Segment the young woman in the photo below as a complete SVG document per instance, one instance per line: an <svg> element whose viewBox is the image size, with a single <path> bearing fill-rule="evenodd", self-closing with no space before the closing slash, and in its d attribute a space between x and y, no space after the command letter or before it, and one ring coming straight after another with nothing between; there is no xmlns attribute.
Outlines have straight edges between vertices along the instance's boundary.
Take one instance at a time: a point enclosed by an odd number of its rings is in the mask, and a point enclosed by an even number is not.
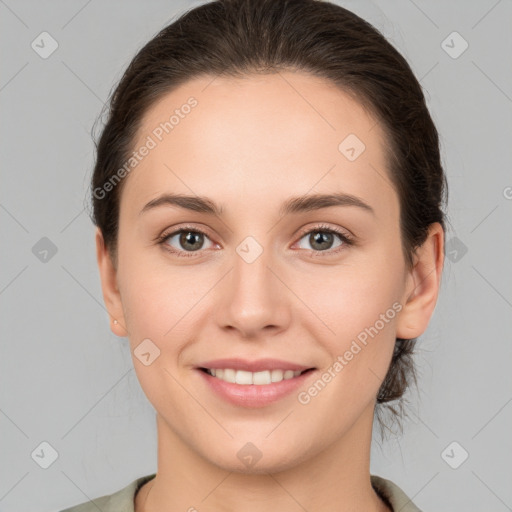
<svg viewBox="0 0 512 512"><path fill-rule="evenodd" d="M411 358L416 338L426 330L438 297L444 258L444 207L446 184L440 160L438 137L419 84L403 57L367 22L336 4L311 0L219 0L194 8L164 29L135 56L111 97L108 119L99 140L92 189L98 260L104 299L115 335L129 337L135 370L144 392L156 411L158 435L158 469L113 494L70 508L66 512L259 511L364 512L419 510L396 484L369 472L373 420L380 407L397 404L415 373Z"/></svg>

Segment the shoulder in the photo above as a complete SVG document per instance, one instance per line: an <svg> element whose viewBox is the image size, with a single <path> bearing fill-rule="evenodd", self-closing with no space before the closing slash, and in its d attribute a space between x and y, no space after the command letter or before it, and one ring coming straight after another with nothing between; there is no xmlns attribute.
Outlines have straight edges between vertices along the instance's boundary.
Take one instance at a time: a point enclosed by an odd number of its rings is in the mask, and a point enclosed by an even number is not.
<svg viewBox="0 0 512 512"><path fill-rule="evenodd" d="M141 477L133 481L123 488L112 494L102 496L73 506L60 511L61 512L98 512L99 509L103 512L134 512L134 500L136 493L141 486L156 475L157 473Z"/></svg>
<svg viewBox="0 0 512 512"><path fill-rule="evenodd" d="M394 511L407 512L422 512L403 491L403 490L390 480L381 477L376 475L371 475L371 482L374 489L384 500L389 502Z"/></svg>
<svg viewBox="0 0 512 512"><path fill-rule="evenodd" d="M134 502L135 494L142 485L153 478L157 474L151 474L139 478L133 481L123 488L112 494L102 496L60 511L61 512L97 512L99 508L103 512L134 512ZM375 475L371 475L371 483L376 492L389 502L392 507L395 511L406 512L422 512L395 483L391 481Z"/></svg>

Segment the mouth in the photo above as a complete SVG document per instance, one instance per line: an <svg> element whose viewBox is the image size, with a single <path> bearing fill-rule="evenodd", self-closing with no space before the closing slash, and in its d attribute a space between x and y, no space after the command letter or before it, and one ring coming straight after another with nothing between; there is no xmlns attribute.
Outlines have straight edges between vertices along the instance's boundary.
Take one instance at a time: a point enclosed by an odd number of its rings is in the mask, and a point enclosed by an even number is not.
<svg viewBox="0 0 512 512"><path fill-rule="evenodd" d="M231 384L238 384L244 386L254 385L259 386L269 385L296 378L315 370L315 368L310 368L303 370L288 370L276 369L254 372L242 370L237 370L230 368L206 368L200 367L199 370L215 378Z"/></svg>
<svg viewBox="0 0 512 512"><path fill-rule="evenodd" d="M210 360L205 360L196 365L195 370L205 385L204 389L207 394L211 393L222 400L238 407L249 408L260 408L270 405L293 395L298 389L307 385L318 372L316 367L310 367L291 360L273 358L247 359L240 357L232 357Z"/></svg>

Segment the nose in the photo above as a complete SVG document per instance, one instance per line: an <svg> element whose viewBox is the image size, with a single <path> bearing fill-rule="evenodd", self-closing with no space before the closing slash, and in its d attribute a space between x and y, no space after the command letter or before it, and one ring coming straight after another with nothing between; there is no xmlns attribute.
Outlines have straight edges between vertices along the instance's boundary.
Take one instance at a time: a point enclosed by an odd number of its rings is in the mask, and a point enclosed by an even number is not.
<svg viewBox="0 0 512 512"><path fill-rule="evenodd" d="M284 283L284 276L280 276L279 266L272 261L271 251L264 250L253 262L250 258L245 258L243 253L236 253L233 259L233 266L231 270L225 277L219 290L217 316L219 327L225 330L236 330L241 337L251 339L278 333L287 328L291 317L289 301L290 293Z"/></svg>

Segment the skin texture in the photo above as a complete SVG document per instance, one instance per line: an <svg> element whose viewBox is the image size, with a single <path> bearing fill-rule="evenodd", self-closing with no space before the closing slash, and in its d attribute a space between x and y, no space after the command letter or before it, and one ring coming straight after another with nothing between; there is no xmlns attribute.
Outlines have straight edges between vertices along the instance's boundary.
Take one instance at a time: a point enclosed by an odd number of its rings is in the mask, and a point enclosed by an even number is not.
<svg viewBox="0 0 512 512"><path fill-rule="evenodd" d="M305 73L292 71L242 78L200 77L169 93L146 113L136 146L140 146L156 127L192 96L199 102L128 175L121 199L117 269L106 250L99 229L96 234L98 262L105 304L112 319L111 328L116 335L129 337L135 370L145 394L156 410L158 437L158 467L156 479L146 484L136 496L136 510L181 510L262 512L267 510L332 512L388 510L371 487L369 467L372 426L376 395L390 362L396 337L413 338L425 332L437 300L443 263L443 232L440 224L432 224L427 240L414 256L414 268L407 270L401 247L398 198L385 166L385 139L380 125L354 100L329 82ZM359 333L374 324L396 302L402 308L308 405L299 404L296 392L264 408L252 409L233 406L211 392L195 368L201 361L236 356L251 360L270 356L317 368L301 390L306 389L346 351ZM372 207L374 214L354 206L337 206L280 217L278 208L290 197L335 192L354 194ZM207 196L225 208L221 217L165 205L140 215L145 204L165 192ZM196 243L193 258L177 257L153 240L163 233L179 230L186 222L208 234ZM308 233L321 223L353 236L354 243L333 254L342 242L336 235L323 252ZM337 147L351 132L364 142L366 149L355 161L349 161ZM263 253L251 264L240 257L235 248L249 235L261 245ZM160 350L160 356L145 367L132 352L148 337ZM236 454L249 441L263 454L255 466L246 467ZM167 247L186 252L177 235L166 240Z"/></svg>

